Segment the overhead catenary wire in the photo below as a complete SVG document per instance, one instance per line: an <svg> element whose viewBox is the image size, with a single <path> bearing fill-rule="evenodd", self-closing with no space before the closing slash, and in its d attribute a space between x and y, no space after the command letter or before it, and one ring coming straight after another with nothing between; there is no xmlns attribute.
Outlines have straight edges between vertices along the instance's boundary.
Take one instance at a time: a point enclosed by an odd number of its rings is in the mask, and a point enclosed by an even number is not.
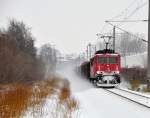
<svg viewBox="0 0 150 118"><path fill-rule="evenodd" d="M147 41L146 40L139 37L123 29L113 24L108 21L104 21L107 23L111 25L116 27L116 28L121 30L122 31L126 32L126 33L131 35L140 40L144 41L145 42L149 42Z"/></svg>
<svg viewBox="0 0 150 118"><path fill-rule="evenodd" d="M115 22L117 21L119 23L114 26L118 26L118 27L126 22L146 22L149 20L132 20L134 21L129 20L127 20L131 17L138 11L146 5L147 5L148 1L144 2L145 1L141 2L141 0L140 3L143 3L141 4L138 4L138 6L135 6L137 7L131 10L131 7L137 3L138 2L139 3L139 0L135 0L133 1L129 4L127 8L126 8L118 15L108 20L108 21ZM102 31L106 29L106 22L103 27L100 32L104 32ZM117 19L120 17L124 18L121 20ZM132 12L129 12L130 11ZM128 12L130 13L127 13Z"/></svg>
<svg viewBox="0 0 150 118"><path fill-rule="evenodd" d="M129 6L118 15L108 20L112 20L117 18L121 16L123 15L121 14L123 14L134 4L136 4L134 3L138 0L134 0ZM105 23L100 31L101 32L105 29L106 25L106 23ZM111 31L110 29L109 32Z"/></svg>
<svg viewBox="0 0 150 118"><path fill-rule="evenodd" d="M148 20L108 20L105 22L148 22Z"/></svg>
<svg viewBox="0 0 150 118"><path fill-rule="evenodd" d="M141 5L135 8L125 19L126 19L133 16L135 13L146 5L147 5L148 2L146 2Z"/></svg>
<svg viewBox="0 0 150 118"><path fill-rule="evenodd" d="M115 19L121 16L123 15L121 14L124 14L130 7L134 5L137 0L133 0L135 1L131 2L131 4L126 8L118 15L117 15L114 17L109 20L111 20Z"/></svg>
<svg viewBox="0 0 150 118"><path fill-rule="evenodd" d="M119 17L123 17L122 21L124 20L124 21L130 18L138 11L146 5L148 4L148 1L145 2L141 4L138 4L138 6L132 10L131 9L131 8L134 4L138 2L138 0L134 0L125 10L120 13L121 14L111 19L108 20L113 20L119 18ZM115 25L118 26L119 26L125 22L119 22L119 23ZM128 11L129 13L127 13ZM130 12L130 11L131 11L132 12ZM124 17L124 15L125 15L125 16Z"/></svg>

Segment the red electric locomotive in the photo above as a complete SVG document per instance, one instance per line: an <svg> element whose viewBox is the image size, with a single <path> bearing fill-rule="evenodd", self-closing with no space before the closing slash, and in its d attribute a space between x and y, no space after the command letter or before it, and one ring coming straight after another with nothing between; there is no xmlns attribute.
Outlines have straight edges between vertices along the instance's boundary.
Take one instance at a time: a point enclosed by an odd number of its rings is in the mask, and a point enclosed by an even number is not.
<svg viewBox="0 0 150 118"><path fill-rule="evenodd" d="M121 81L120 80L120 68L121 70L120 63L120 56L119 54L114 52L115 51L108 49L104 49L106 50L101 50L96 52L93 58L91 58L90 63L90 71L89 69L90 73L89 76L90 76L89 78L98 86L114 86L118 85Z"/></svg>
<svg viewBox="0 0 150 118"><path fill-rule="evenodd" d="M103 87L107 86L110 87L114 86L113 87L117 85L121 82L120 77L121 63L120 59L121 61L120 55L113 50L107 48L109 43L107 41L106 43L106 49L97 51L93 57L89 61L82 63L81 68L81 74L87 77L88 78L98 86L103 86Z"/></svg>
<svg viewBox="0 0 150 118"><path fill-rule="evenodd" d="M80 68L81 70L81 74L87 78L88 78L97 86L108 87L112 87L116 86L121 83L120 76L120 72L121 68L120 63L121 63L120 59L121 59L119 54L114 52L113 50L107 49L103 49L105 50L100 50L96 52L94 56L90 59L90 61L85 62L81 64Z"/></svg>

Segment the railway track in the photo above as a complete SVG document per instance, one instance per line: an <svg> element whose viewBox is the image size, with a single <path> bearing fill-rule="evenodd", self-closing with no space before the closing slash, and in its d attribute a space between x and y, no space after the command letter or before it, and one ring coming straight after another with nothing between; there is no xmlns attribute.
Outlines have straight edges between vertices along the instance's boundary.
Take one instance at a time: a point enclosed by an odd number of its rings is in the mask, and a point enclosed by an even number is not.
<svg viewBox="0 0 150 118"><path fill-rule="evenodd" d="M113 89L104 89L107 91L114 94L129 100L133 102L148 108L150 108L150 96L147 96L140 93L129 90L124 89L120 88L117 88L117 87Z"/></svg>

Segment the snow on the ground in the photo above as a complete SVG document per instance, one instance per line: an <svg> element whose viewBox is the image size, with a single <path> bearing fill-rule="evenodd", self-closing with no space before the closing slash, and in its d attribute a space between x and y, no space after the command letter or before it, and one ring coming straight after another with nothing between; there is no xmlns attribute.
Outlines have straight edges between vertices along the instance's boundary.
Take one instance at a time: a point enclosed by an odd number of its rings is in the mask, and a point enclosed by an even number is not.
<svg viewBox="0 0 150 118"><path fill-rule="evenodd" d="M129 88L127 89L131 88L131 86L129 82L125 81L125 78L121 77L121 82L119 86L119 87L124 88Z"/></svg>
<svg viewBox="0 0 150 118"><path fill-rule="evenodd" d="M53 98L49 97L47 98L45 103L42 104L35 109L34 108L34 112L33 113L33 108L29 108L25 113L26 114L23 114L22 118L56 118L53 116L56 116L57 112L56 110L58 105L57 104L58 100L57 102L56 96L51 97Z"/></svg>
<svg viewBox="0 0 150 118"><path fill-rule="evenodd" d="M58 73L63 76L69 80L70 82L72 93L78 101L79 103L79 118L120 118L118 117L125 118L149 118L150 114L150 109L144 107L130 101L126 99L119 97L104 90L100 88L96 88L90 83L86 80L85 79L78 76L72 71L71 67L67 68L66 66L65 69Z"/></svg>
<svg viewBox="0 0 150 118"><path fill-rule="evenodd" d="M82 93L75 94L80 102L81 111L79 112L81 113L80 118L119 118L117 117L126 118L149 118L150 110L150 109L146 108L143 107L127 100L117 96L109 93L104 90L94 88L96 89L87 90L86 92Z"/></svg>
<svg viewBox="0 0 150 118"><path fill-rule="evenodd" d="M86 91L91 88L94 88L92 84L91 86L91 82L90 84L89 81L88 81L84 78L81 79L80 76L79 76L74 72L72 67L66 67L68 66L65 67L57 73L60 75L60 76L65 78L66 79L70 81L71 90L73 93L82 92Z"/></svg>
<svg viewBox="0 0 150 118"><path fill-rule="evenodd" d="M150 114L150 109L147 108L132 102L126 99L119 97L104 90L103 89L94 87L91 83L84 78L80 76L77 75L73 70L73 69L72 65L70 65L62 68L57 72L60 76L69 80L72 93L72 96L75 97L79 104L79 109L76 114L78 114L79 115L75 115L74 118L120 118L118 117L125 118L149 118ZM128 56L126 59L126 64L130 67L137 65L141 66L141 67L145 66L144 63L143 59L145 59L145 56L143 56L147 54L143 53L145 54L141 54L132 56ZM52 100L48 98L45 104L44 110L47 111L44 113L48 113L46 112L49 111L49 107L51 107L52 103L55 107L54 103L56 102L50 101ZM125 87L130 86L126 83L123 83L120 85ZM47 118L51 116L49 114L45 114L43 118ZM30 113L27 113L25 118L30 118ZM52 110L51 112L55 111L54 109L50 109ZM124 63L122 58L122 64Z"/></svg>

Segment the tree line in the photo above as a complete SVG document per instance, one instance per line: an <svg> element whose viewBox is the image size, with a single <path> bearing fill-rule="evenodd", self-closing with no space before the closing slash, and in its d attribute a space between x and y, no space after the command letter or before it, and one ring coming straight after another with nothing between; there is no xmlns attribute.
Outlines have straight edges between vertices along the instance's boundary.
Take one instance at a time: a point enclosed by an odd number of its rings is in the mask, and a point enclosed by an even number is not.
<svg viewBox="0 0 150 118"><path fill-rule="evenodd" d="M0 83L18 82L22 82L31 83L35 81L37 81L45 77L45 74L48 66L52 67L48 70L49 72L53 71L57 61L56 60L56 55L55 51L49 44L43 45L39 52L41 52L37 54L38 50L35 46L35 37L32 35L31 28L21 21L16 21L15 19L11 19L13 20L10 20L7 28L1 28L0 31Z"/></svg>

